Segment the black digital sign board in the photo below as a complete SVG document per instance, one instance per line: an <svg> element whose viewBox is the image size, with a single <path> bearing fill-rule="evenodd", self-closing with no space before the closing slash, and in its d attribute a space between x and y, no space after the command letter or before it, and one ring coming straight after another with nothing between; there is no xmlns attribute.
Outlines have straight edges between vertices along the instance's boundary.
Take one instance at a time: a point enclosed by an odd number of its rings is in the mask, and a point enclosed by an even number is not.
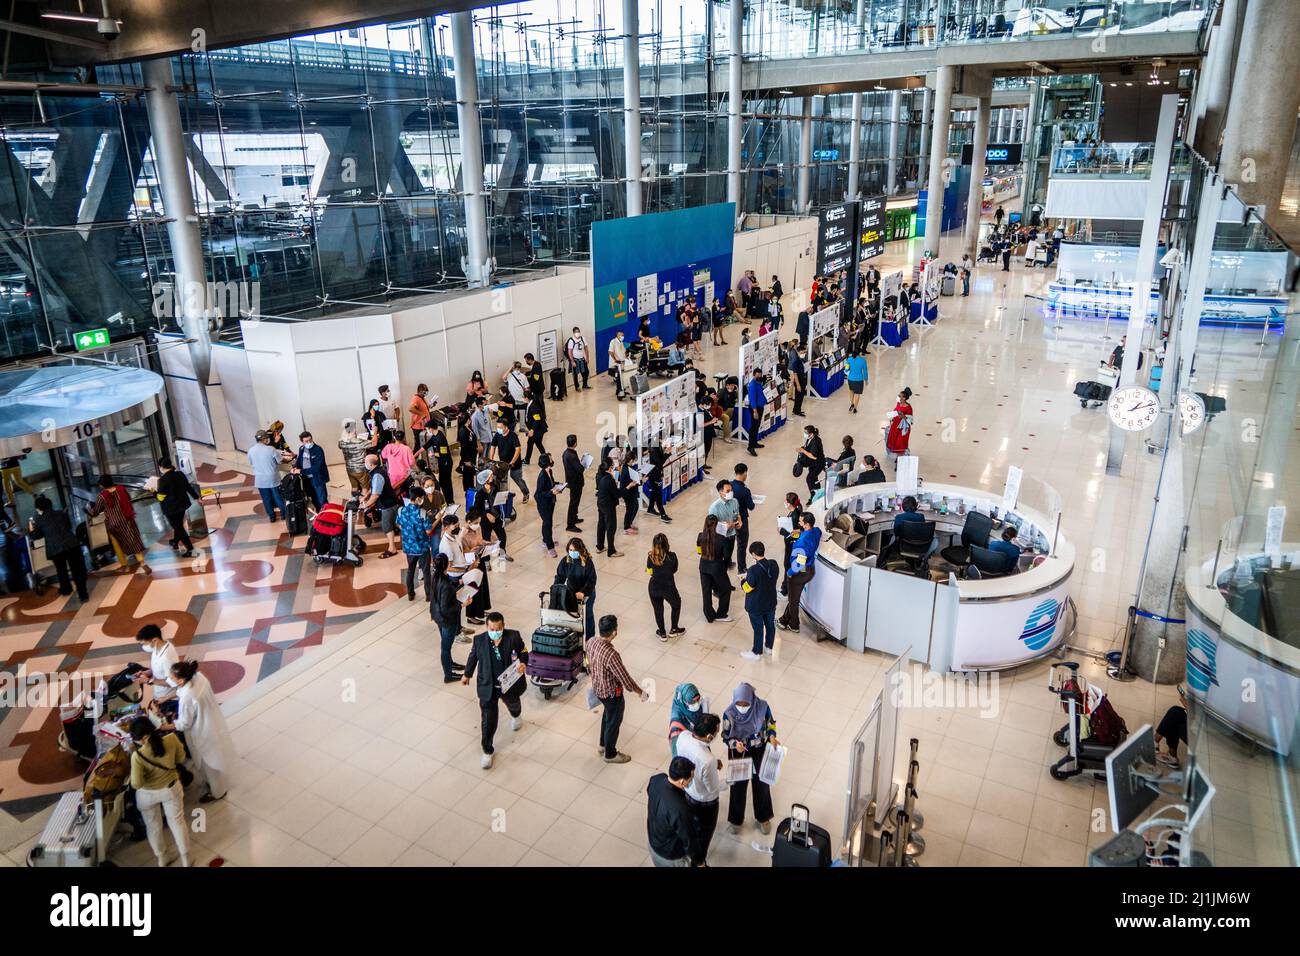
<svg viewBox="0 0 1300 956"><path fill-rule="evenodd" d="M998 165L1019 165L1022 161L1023 144L1017 143L1010 143L1006 144L989 144L986 148L985 164L989 166ZM961 165L970 165L973 154L973 146L970 142L962 146Z"/></svg>
<svg viewBox="0 0 1300 956"><path fill-rule="evenodd" d="M852 272L856 267L856 231L858 202L847 202L824 208L819 212L817 271L819 275L831 276L842 270Z"/></svg>
<svg viewBox="0 0 1300 956"><path fill-rule="evenodd" d="M866 198L860 202L858 229L858 262L861 263L881 255L885 247L885 217L886 201L884 196Z"/></svg>

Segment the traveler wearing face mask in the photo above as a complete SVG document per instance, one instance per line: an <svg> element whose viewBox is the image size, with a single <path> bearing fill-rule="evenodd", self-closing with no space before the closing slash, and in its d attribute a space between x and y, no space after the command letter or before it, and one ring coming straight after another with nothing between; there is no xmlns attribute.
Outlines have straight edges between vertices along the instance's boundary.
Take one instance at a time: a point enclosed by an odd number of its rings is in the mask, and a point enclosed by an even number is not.
<svg viewBox="0 0 1300 956"><path fill-rule="evenodd" d="M430 605L431 617L438 627L440 636L440 661L442 666L444 683L453 683L460 678L463 668L453 660L451 653L452 646L460 636L462 607L457 597L460 582L448 574L449 563L446 555L439 553L433 557L430 580L431 586Z"/></svg>
<svg viewBox="0 0 1300 956"><path fill-rule="evenodd" d="M732 784L730 788L728 814L728 831L737 834L745 820L747 793L751 783L753 788L754 815L761 833L770 833L773 810L770 787L757 776L767 744L777 745L776 724L768 704L757 696L751 684L742 681L735 689L732 703L724 712L722 720L722 734L731 759L747 757L753 761L755 773L748 779Z"/></svg>
<svg viewBox="0 0 1300 956"><path fill-rule="evenodd" d="M668 736L670 753L675 757L678 753L678 741L684 735L689 736L694 729L699 718L704 712L704 703L701 693L693 683L682 683L675 689L671 705Z"/></svg>
<svg viewBox="0 0 1300 956"><path fill-rule="evenodd" d="M585 606L585 639L590 640L595 634L594 602L597 580L597 574L594 561L582 540L576 537L570 539L566 547L566 554L558 563L553 585L565 585L574 596L580 609Z"/></svg>
<svg viewBox="0 0 1300 956"><path fill-rule="evenodd" d="M825 468L825 456L824 447L817 428L811 425L806 425L803 434L804 442L798 453L799 459L803 466L805 480L809 491L810 503L814 496Z"/></svg>
<svg viewBox="0 0 1300 956"><path fill-rule="evenodd" d="M593 691L603 707L598 752L605 762L619 764L630 762L630 756L617 750L617 744L625 707L625 694L629 692L639 695L644 702L650 696L639 687L629 673L613 643L618 634L618 618L614 615L603 615L600 620L599 634L586 643L587 667L591 675Z"/></svg>
<svg viewBox="0 0 1300 956"><path fill-rule="evenodd" d="M496 426L496 434L492 441L492 458L508 465L510 478L521 491L523 503L527 504L530 500L528 488L523 479L522 450L517 436L505 421L499 421Z"/></svg>
<svg viewBox="0 0 1300 956"><path fill-rule="evenodd" d="M775 615L781 570L775 561L766 558L764 542L754 541L749 548L753 562L746 573L742 586L745 597L745 607L753 632L753 642L751 650L742 652L740 656L748 660L760 660L764 654L772 654L774 649L775 631Z"/></svg>
<svg viewBox="0 0 1300 956"><path fill-rule="evenodd" d="M163 700L175 697L175 690L170 684L169 680L172 666L181 660L173 644L164 638L162 630L158 625L148 624L139 629L137 637L143 652L150 655L149 670L137 673L133 679L138 683L151 685L153 689L153 700Z"/></svg>
<svg viewBox="0 0 1300 956"><path fill-rule="evenodd" d="M734 490L730 481L723 479L718 482L716 486L718 497L709 507L708 514L717 518L717 533L723 536L727 543L725 559L727 569L734 565L734 548L737 535L741 527L740 513L741 507L735 496Z"/></svg>
<svg viewBox="0 0 1300 956"><path fill-rule="evenodd" d="M169 683L178 690L178 714L174 721L160 725L159 732L178 731L185 734L185 740L195 772L204 778L207 792L199 799L202 804L222 799L227 793L226 775L233 767L237 758L229 730L210 683L204 675L198 673L199 665L193 661L182 661L172 665ZM149 710L159 714L159 703L153 700Z"/></svg>
<svg viewBox="0 0 1300 956"><path fill-rule="evenodd" d="M161 734L147 717L140 715L131 722L129 730L135 746L130 758L130 784L135 793L136 806L144 819L148 840L160 867L167 865L163 820L164 815L175 842L181 867L189 867L189 843L187 822L184 817L184 795L179 773L180 764L185 760L185 748L176 734Z"/></svg>
<svg viewBox="0 0 1300 956"><path fill-rule="evenodd" d="M656 633L661 643L686 632L680 625L681 597L676 585L675 576L678 570L678 558L670 548L667 536L661 533L655 535L646 561L646 572L649 578L648 591L656 622ZM664 608L666 602L671 610L671 630L666 630Z"/></svg>
<svg viewBox="0 0 1300 956"><path fill-rule="evenodd" d="M328 500L328 489L329 473L323 449L315 443L311 432L303 431L300 435L300 446L297 453L297 463L303 477L307 479L308 491L314 506L319 511Z"/></svg>
<svg viewBox="0 0 1300 956"><path fill-rule="evenodd" d="M597 552L605 553L607 557L612 558L620 556L615 547L615 540L617 525L617 503L620 499L619 484L610 460L606 459L599 467L596 478L597 532Z"/></svg>
<svg viewBox="0 0 1300 956"><path fill-rule="evenodd" d="M808 388L807 352L804 346L796 343L788 351L787 363L791 386L794 392L793 401L793 414L800 417L804 417L803 404Z"/></svg>
<svg viewBox="0 0 1300 956"><path fill-rule="evenodd" d="M468 685L471 678L475 678L477 695L481 711L481 744L483 753L480 764L483 769L492 769L494 758L494 739L499 720L499 704L504 703L511 718L511 731L518 731L521 725L522 697L528 683L524 675L529 654L518 630L506 629L503 615L493 611L487 618L487 630L474 637L461 681L462 685ZM501 677L511 668L517 670L518 676L505 692L501 690Z"/></svg>
<svg viewBox="0 0 1300 956"><path fill-rule="evenodd" d="M444 504L455 503L453 479L453 463L448 436L440 420L431 418L424 433L423 450L430 470L436 477ZM426 495L430 483L426 481Z"/></svg>
<svg viewBox="0 0 1300 956"><path fill-rule="evenodd" d="M424 507L424 488L416 486L410 490L408 500L399 510L396 521L400 533L402 550L407 562L405 584L408 601L414 601L417 572L423 585L426 601L431 599L430 562L435 527L434 518Z"/></svg>
<svg viewBox="0 0 1300 956"><path fill-rule="evenodd" d="M625 396L625 392L622 373L627 357L623 331L619 330L610 342L608 350L608 373L614 384L617 399L622 400Z"/></svg>
<svg viewBox="0 0 1300 956"><path fill-rule="evenodd" d="M448 515L443 518L442 535L439 542L439 553L447 558L448 562L447 574L459 589L462 575L479 566L478 558L471 553L467 554L462 544L462 534L458 516ZM482 625L485 621L475 603L480 601L477 595L466 609L466 619L469 624ZM485 608L489 605L484 601L481 606ZM487 585L486 575L482 582Z"/></svg>
<svg viewBox="0 0 1300 956"><path fill-rule="evenodd" d="M800 628L800 617L799 606L803 589L814 575L816 568L816 556L822 533L816 526L816 521L812 513L804 511L800 517L791 550L791 561L787 571L787 605L778 623L783 630L798 632Z"/></svg>
<svg viewBox="0 0 1300 956"><path fill-rule="evenodd" d="M541 454L538 461L539 469L535 490L535 500L541 524L541 535L543 547L549 557L556 557L555 543L553 537L553 521L556 498L556 482L552 473L553 463L550 454Z"/></svg>
<svg viewBox="0 0 1300 956"><path fill-rule="evenodd" d="M723 786L720 774L723 764L711 751L710 744L719 732L721 719L718 715L705 713L699 715L692 730L678 737L677 754L694 763L695 772L686 789L686 796L691 815L691 864L697 867L705 866L710 845L716 829Z"/></svg>

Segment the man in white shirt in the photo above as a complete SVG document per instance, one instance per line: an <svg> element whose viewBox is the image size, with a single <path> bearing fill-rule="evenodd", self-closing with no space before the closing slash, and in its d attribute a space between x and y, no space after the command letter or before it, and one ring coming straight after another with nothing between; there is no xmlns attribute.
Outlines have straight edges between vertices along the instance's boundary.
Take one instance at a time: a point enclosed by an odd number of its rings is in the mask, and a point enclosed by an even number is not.
<svg viewBox="0 0 1300 956"><path fill-rule="evenodd" d="M527 377L520 362L515 362L512 368L506 373L505 383L514 411L512 427L519 426L521 430L527 430L524 420L525 412L529 399L529 387Z"/></svg>
<svg viewBox="0 0 1300 956"><path fill-rule="evenodd" d="M388 385L382 385L377 389L385 422L391 421L395 423L392 427L393 431L400 427L401 421L401 411L396 401L391 398L390 390Z"/></svg>
<svg viewBox="0 0 1300 956"><path fill-rule="evenodd" d="M616 397L621 400L625 397L622 374L623 366L627 358L626 348L624 342L624 334L623 330L618 330L609 344L608 352L609 376L613 379L616 391Z"/></svg>
<svg viewBox="0 0 1300 956"><path fill-rule="evenodd" d="M478 557L466 557L461 545L461 532L458 515L448 515L443 519L442 530L437 551L448 558L447 576L456 583L469 571L479 566ZM473 631L466 626L456 640L461 643L468 642L465 635ZM466 621L481 624L482 620L475 620L467 617Z"/></svg>
<svg viewBox="0 0 1300 956"><path fill-rule="evenodd" d="M571 336L566 343L566 354L568 358L574 381L574 391L589 387L588 380L590 371L588 362L587 345L579 327L574 327ZM579 376L581 376L581 387L579 383Z"/></svg>
<svg viewBox="0 0 1300 956"><path fill-rule="evenodd" d="M721 721L719 716L705 713L696 718L693 731L681 733L676 739L676 755L691 760L695 767L695 772L685 791L691 814L691 843L690 854L692 866L706 866L707 854L716 828L723 785L720 773L723 763L711 751L710 744L719 731Z"/></svg>

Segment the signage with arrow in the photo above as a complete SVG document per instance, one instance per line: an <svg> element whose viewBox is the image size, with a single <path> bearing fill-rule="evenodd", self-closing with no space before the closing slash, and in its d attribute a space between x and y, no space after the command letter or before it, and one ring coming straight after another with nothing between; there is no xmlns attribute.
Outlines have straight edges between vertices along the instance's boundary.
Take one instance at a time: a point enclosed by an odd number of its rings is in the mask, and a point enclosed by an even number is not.
<svg viewBox="0 0 1300 956"><path fill-rule="evenodd" d="M84 330L73 334L73 343L78 352L104 347L110 344L110 335L107 328Z"/></svg>

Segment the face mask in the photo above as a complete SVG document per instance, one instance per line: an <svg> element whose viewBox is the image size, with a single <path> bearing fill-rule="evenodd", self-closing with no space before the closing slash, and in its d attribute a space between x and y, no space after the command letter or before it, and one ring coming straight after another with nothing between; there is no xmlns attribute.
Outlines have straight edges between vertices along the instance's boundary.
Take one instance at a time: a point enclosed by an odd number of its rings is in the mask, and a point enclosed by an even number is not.
<svg viewBox="0 0 1300 956"><path fill-rule="evenodd" d="M424 490L426 496L432 496L434 492L434 488L430 486L426 486Z"/></svg>
<svg viewBox="0 0 1300 956"><path fill-rule="evenodd" d="M573 560L579 560L581 556L579 551L575 550L569 550L568 553L569 557Z"/></svg>
<svg viewBox="0 0 1300 956"><path fill-rule="evenodd" d="M725 492L723 495L723 500L730 501L733 497L733 492Z"/></svg>
<svg viewBox="0 0 1300 956"><path fill-rule="evenodd" d="M311 449L314 444L312 441L305 441L302 446L307 449Z"/></svg>
<svg viewBox="0 0 1300 956"><path fill-rule="evenodd" d="M748 704L737 704L736 709L739 714L744 715L748 713L752 706Z"/></svg>
<svg viewBox="0 0 1300 956"><path fill-rule="evenodd" d="M507 434L507 430L503 428L499 428L497 431L498 435L503 436L503 437Z"/></svg>
<svg viewBox="0 0 1300 956"><path fill-rule="evenodd" d="M812 433L808 432L804 433L805 440L810 440L812 437Z"/></svg>
<svg viewBox="0 0 1300 956"><path fill-rule="evenodd" d="M166 680L168 685L175 688L180 686L179 682L174 678L169 676Z"/></svg>
<svg viewBox="0 0 1300 956"><path fill-rule="evenodd" d="M153 649L151 644L141 644L142 651L146 653L152 653Z"/></svg>
<svg viewBox="0 0 1300 956"><path fill-rule="evenodd" d="M688 710L693 713L700 711L702 704L699 700L695 702L687 705Z"/></svg>
<svg viewBox="0 0 1300 956"><path fill-rule="evenodd" d="M489 631L488 634L493 643L498 643L503 637L503 631Z"/></svg>

